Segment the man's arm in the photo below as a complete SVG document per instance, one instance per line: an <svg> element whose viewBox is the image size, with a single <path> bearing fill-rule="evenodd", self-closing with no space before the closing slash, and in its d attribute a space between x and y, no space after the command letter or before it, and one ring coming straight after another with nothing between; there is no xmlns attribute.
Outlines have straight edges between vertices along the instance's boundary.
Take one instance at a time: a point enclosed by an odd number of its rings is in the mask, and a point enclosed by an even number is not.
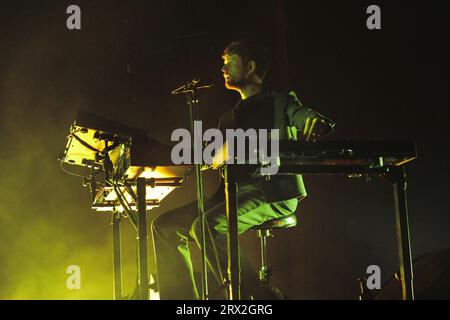
<svg viewBox="0 0 450 320"><path fill-rule="evenodd" d="M202 164L201 169L202 171L210 169L217 169L221 167L227 160L228 156L228 149L226 141L224 141L220 149L216 150L217 151L212 160L212 164ZM232 110L227 111L229 112L224 113L221 117L219 121L218 128L222 133L223 137L226 137L226 129L234 129L236 125L234 115ZM207 143L204 143L204 149L207 145Z"/></svg>
<svg viewBox="0 0 450 320"><path fill-rule="evenodd" d="M314 140L319 137L325 135L332 133L334 130L335 122L327 117L301 104L294 91L290 91L289 93L286 113L288 117L290 126L295 126L300 134L299 138L307 141Z"/></svg>

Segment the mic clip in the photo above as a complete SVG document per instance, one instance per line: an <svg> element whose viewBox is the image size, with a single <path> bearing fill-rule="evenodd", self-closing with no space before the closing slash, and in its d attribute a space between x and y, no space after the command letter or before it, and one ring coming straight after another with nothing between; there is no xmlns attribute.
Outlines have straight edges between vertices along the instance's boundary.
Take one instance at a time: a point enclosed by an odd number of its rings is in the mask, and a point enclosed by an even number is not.
<svg viewBox="0 0 450 320"><path fill-rule="evenodd" d="M194 78L194 79L182 86L172 91L171 94L176 95L176 94L189 93L193 92L200 89L204 89L212 87L215 84L202 85L198 85L200 84L200 80Z"/></svg>

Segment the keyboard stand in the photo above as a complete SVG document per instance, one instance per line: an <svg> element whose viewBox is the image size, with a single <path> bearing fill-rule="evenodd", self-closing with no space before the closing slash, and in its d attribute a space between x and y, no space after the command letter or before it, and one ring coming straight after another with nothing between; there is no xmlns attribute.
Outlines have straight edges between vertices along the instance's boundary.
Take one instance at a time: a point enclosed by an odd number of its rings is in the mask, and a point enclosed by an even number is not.
<svg viewBox="0 0 450 320"><path fill-rule="evenodd" d="M349 166L341 165L340 166L312 165L305 166L299 165L281 165L277 174L346 174L358 174L377 175L382 177L389 181L393 186L396 221L397 247L399 260L402 295L402 300L414 300L413 268L411 255L410 232L408 217L406 190L407 185L406 180L406 175L403 165L384 167ZM228 268L229 300L240 300L240 282L239 245L237 215L237 190L236 177L234 173L236 169L236 165L225 164L225 188L227 221L229 226L227 236L228 242Z"/></svg>

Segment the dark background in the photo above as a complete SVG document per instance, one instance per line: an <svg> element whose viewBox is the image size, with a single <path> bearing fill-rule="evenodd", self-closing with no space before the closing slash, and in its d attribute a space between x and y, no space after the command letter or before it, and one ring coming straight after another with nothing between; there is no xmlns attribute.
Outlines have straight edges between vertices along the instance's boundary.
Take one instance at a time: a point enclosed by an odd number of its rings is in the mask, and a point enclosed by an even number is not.
<svg viewBox="0 0 450 320"><path fill-rule="evenodd" d="M97 214L89 208L89 190L82 188L80 179L67 175L59 169L57 159L78 109L90 111L127 125L145 129L151 137L168 142L173 129L189 125L184 98L169 95L170 91L195 76L215 82L215 87L201 95L200 115L206 127L215 127L221 114L237 101L238 94L223 89L220 52L232 39L255 38L271 47L274 55L268 81L275 86L293 88L303 102L338 122L333 139L403 139L417 141L419 158L407 167L409 208L413 257L450 247L450 222L448 201L448 123L446 117L448 81L444 83L445 23L439 2L293 1L162 1L3 1L0 13L0 299L108 299L112 297L112 272L110 218L107 214ZM298 206L299 227L277 233L269 245L269 257L274 267L273 282L293 299L356 299L359 293L357 279L371 263L381 266L383 283L398 269L392 192L389 184L376 178L369 182L337 176L305 176L309 197ZM183 187L169 195L160 207L149 212L149 219L194 199L194 181L188 180ZM130 226L124 229L125 291L133 291L135 278L134 235ZM66 267L72 264L80 265L82 272L82 290L69 291L66 287ZM66 27L66 7L75 3L81 7L82 30L69 31ZM382 30L366 29L366 7L378 3L382 12ZM258 261L258 242L254 233L242 235L242 243L256 267ZM205 176L207 196L214 192L218 182L215 172ZM153 254L150 267L154 273Z"/></svg>

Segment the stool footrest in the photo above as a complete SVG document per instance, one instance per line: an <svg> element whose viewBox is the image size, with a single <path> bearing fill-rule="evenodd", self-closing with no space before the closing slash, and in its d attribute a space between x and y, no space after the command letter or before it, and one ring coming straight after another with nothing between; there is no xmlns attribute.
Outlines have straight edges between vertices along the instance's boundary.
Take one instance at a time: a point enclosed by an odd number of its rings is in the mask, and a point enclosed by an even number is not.
<svg viewBox="0 0 450 320"><path fill-rule="evenodd" d="M265 222L260 225L254 226L250 229L255 230L263 230L280 229L293 227L297 225L297 218L295 214L290 214L292 215L283 216L279 218L273 219Z"/></svg>
<svg viewBox="0 0 450 320"><path fill-rule="evenodd" d="M272 270L270 267L266 266L262 266L259 271L259 278L261 283L266 284L270 281L271 276L272 272Z"/></svg>
<svg viewBox="0 0 450 320"><path fill-rule="evenodd" d="M267 221L259 225L250 228L257 231L257 234L260 239L261 247L261 265L259 271L259 279L261 284L265 285L269 283L271 277L272 271L271 267L268 266L267 251L267 238L272 237L271 230L274 229L282 229L297 226L297 218L295 214L289 215Z"/></svg>

